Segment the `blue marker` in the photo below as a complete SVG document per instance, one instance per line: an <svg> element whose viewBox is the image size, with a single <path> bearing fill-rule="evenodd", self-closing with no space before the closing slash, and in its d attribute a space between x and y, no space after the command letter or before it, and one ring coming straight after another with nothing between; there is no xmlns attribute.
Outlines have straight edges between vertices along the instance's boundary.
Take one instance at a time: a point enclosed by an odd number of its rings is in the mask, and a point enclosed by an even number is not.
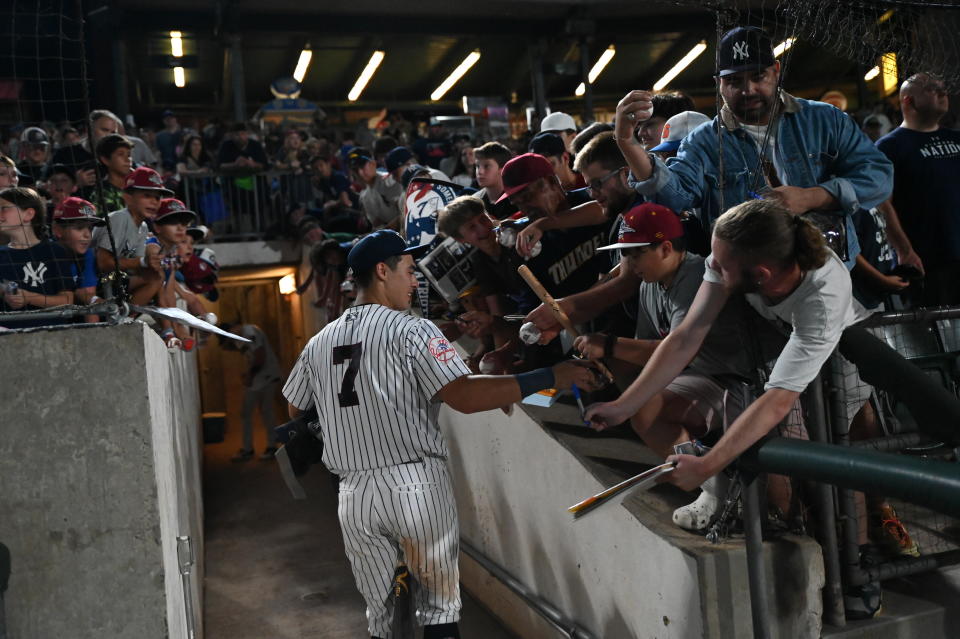
<svg viewBox="0 0 960 639"><path fill-rule="evenodd" d="M585 425L589 425L590 422L585 418L585 409L582 401L581 392L577 385L573 383L572 387L572 391L577 403L579 409L580 417L584 424Z"/></svg>

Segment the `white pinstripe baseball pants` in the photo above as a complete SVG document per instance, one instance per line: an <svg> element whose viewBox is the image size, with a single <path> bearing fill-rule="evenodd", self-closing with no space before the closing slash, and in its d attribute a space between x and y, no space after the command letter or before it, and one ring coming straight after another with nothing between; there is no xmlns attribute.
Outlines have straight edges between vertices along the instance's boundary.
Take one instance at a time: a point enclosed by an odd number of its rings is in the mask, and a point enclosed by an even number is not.
<svg viewBox="0 0 960 639"><path fill-rule="evenodd" d="M341 476L338 513L347 556L350 560L356 584L366 602L369 633L385 638L389 637L393 606L387 605L398 558L404 560L416 581L415 596L418 625L452 623L459 620L461 606L458 563L459 533L454 495L445 460L427 458L422 461L366 471L352 471Z"/></svg>

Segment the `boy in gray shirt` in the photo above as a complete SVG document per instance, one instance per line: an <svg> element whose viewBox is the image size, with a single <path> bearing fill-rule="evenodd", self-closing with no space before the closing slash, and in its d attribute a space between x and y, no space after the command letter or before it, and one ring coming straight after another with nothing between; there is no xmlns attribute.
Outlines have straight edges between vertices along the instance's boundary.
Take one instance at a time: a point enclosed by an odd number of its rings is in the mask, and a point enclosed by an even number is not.
<svg viewBox="0 0 960 639"><path fill-rule="evenodd" d="M145 220L154 218L159 208L161 198L171 196L172 192L164 187L162 180L157 172L147 167L138 167L127 176L123 196L126 208L110 213L107 219L109 227L112 232L116 251L115 255L106 227L99 227L94 237L98 270L102 273L112 272L117 266L129 276L128 292L133 303L141 305L148 303L158 292L162 281L162 270L159 254L145 256L145 242L149 234Z"/></svg>

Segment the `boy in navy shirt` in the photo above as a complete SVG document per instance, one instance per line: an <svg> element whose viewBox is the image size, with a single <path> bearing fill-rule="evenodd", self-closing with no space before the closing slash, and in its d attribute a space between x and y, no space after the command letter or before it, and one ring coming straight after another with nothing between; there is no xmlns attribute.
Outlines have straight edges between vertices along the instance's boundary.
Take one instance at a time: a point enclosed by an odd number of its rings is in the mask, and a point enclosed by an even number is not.
<svg viewBox="0 0 960 639"><path fill-rule="evenodd" d="M54 237L63 253L74 287L74 297L76 302L82 304L90 304L96 301L96 288L98 281L96 266L95 252L92 248L93 227L105 226L106 221L98 216L95 206L88 201L78 197L68 197L54 207L52 228ZM88 321L96 321L96 316L88 316Z"/></svg>
<svg viewBox="0 0 960 639"><path fill-rule="evenodd" d="M44 202L34 190L23 187L10 187L0 191L0 233L8 239L8 244L0 248L0 312L35 310L74 303L73 284L68 265L53 243L47 240L44 225L44 213L46 209ZM55 320L1 320L8 328L23 328L62 323Z"/></svg>

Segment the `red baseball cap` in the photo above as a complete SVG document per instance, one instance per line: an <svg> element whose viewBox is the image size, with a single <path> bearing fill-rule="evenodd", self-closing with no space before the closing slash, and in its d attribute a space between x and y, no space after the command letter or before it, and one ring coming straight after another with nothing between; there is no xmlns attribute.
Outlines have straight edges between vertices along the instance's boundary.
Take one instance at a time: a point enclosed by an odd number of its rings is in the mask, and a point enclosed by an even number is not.
<svg viewBox="0 0 960 639"><path fill-rule="evenodd" d="M597 248L597 250L612 250L646 246L651 244L682 237L684 233L680 218L668 207L650 202L644 202L632 208L624 215L620 225L618 243Z"/></svg>
<svg viewBox="0 0 960 639"><path fill-rule="evenodd" d="M92 222L94 226L102 226L106 224L105 220L97 216L96 207L88 201L78 197L72 196L65 199L55 207L52 220L56 223L63 223L79 221L83 221Z"/></svg>
<svg viewBox="0 0 960 639"><path fill-rule="evenodd" d="M500 203L516 193L522 190L538 179L555 175L549 161L541 155L534 153L525 153L511 159L502 167L501 176L504 188L504 192L496 203Z"/></svg>
<svg viewBox="0 0 960 639"><path fill-rule="evenodd" d="M124 190L130 190L135 189L152 191L156 191L166 196L171 196L175 193L165 187L161 176L154 170L148 167L138 167L127 175Z"/></svg>
<svg viewBox="0 0 960 639"><path fill-rule="evenodd" d="M159 209L153 220L153 224L167 224L179 221L188 226L194 223L196 216L195 212L188 210L182 201L174 198L166 198L161 200Z"/></svg>

